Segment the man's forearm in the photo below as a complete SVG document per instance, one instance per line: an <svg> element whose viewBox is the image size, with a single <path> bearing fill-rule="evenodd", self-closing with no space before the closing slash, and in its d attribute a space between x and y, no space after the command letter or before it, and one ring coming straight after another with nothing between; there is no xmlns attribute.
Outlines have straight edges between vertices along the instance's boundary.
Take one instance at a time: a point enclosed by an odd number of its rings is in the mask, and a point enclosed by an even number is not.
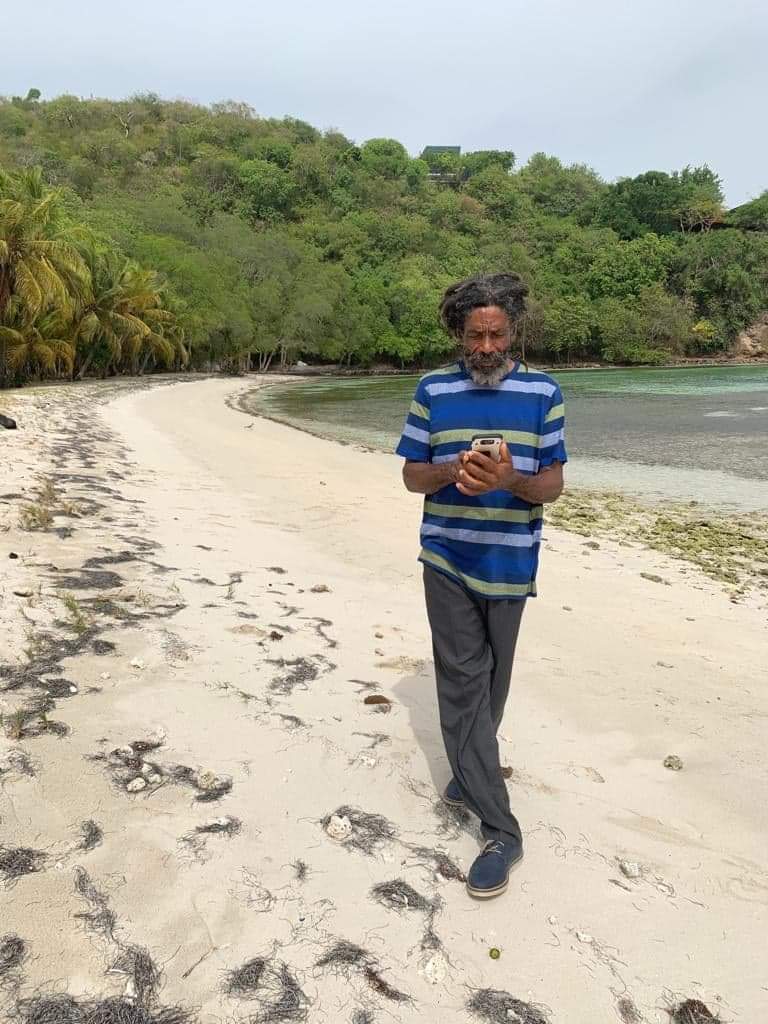
<svg viewBox="0 0 768 1024"><path fill-rule="evenodd" d="M517 497L533 505L552 502L558 499L563 491L562 474L544 470L538 474L533 476L514 471L509 485L505 488Z"/></svg>
<svg viewBox="0 0 768 1024"><path fill-rule="evenodd" d="M406 462L403 471L403 477L406 488L411 492L429 495L458 480L459 464L458 459L454 461L435 464L430 463Z"/></svg>

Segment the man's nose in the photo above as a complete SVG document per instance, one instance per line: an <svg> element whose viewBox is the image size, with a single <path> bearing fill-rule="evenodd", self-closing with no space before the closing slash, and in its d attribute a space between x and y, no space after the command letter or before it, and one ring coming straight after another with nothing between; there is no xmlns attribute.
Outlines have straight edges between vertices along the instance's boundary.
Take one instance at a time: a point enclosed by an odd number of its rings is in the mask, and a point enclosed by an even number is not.
<svg viewBox="0 0 768 1024"><path fill-rule="evenodd" d="M494 349L494 344L490 336L491 335L485 335L481 340L479 348L482 352L486 354L490 354Z"/></svg>

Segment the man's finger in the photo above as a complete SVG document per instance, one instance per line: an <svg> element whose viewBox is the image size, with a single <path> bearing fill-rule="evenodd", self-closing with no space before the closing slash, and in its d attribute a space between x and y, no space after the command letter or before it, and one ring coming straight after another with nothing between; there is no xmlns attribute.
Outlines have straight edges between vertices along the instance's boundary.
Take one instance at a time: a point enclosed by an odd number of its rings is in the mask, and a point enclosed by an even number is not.
<svg viewBox="0 0 768 1024"><path fill-rule="evenodd" d="M456 486L460 492L468 496L479 496L488 492L489 488L485 485L473 486L467 482L459 482Z"/></svg>
<svg viewBox="0 0 768 1024"><path fill-rule="evenodd" d="M493 483L495 479L495 474L486 470L478 465L468 462L462 471L463 478L489 485Z"/></svg>

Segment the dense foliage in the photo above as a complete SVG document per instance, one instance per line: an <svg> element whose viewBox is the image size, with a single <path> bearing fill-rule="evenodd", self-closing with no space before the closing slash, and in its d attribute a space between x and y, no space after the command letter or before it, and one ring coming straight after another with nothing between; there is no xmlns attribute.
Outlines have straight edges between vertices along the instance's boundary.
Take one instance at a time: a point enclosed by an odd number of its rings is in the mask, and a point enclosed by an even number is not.
<svg viewBox="0 0 768 1024"><path fill-rule="evenodd" d="M441 292L451 281L479 270L514 269L528 279L532 296L525 328L526 351L541 363L589 359L638 364L726 349L736 333L768 306L768 194L727 215L718 177L707 167L649 173L607 184L588 168L538 153L518 170L511 151L429 152L414 160L396 140L378 138L356 146L337 131L319 131L299 119L262 119L244 104L226 103L205 107L142 95L120 102L63 96L45 103L32 89L26 98L0 100L0 340L0 380L7 382L29 376L129 372L158 367L260 367L305 358L366 366L379 362L407 366L444 360L453 344L438 328L436 312Z"/></svg>

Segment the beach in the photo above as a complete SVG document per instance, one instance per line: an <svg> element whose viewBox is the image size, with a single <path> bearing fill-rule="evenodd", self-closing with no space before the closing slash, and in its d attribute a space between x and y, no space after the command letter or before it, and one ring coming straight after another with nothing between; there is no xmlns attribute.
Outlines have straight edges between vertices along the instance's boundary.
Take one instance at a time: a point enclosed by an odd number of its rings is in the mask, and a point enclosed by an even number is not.
<svg viewBox="0 0 768 1024"><path fill-rule="evenodd" d="M436 714L430 645L417 557L420 499L404 490L395 456L338 444L244 412L239 401L261 381L250 379L165 379L39 388L0 396L20 429L0 433L0 712L0 933L23 939L24 955L0 976L0 1015L35 995L55 993L84 1001L124 996L155 1011L176 1005L203 1022L239 1019L334 1021L483 1021L476 994L500 991L530 1008L527 1018L502 999L507 1019L582 1024L664 1022L683 999L700 999L724 1020L755 1024L768 1006L763 948L768 900L765 837L768 773L765 756L767 615L764 591L734 599L728 588L684 562L623 539L546 529L536 599L528 602L500 744L514 810L523 827L527 854L500 900L474 903L460 880L480 847L474 819L447 810L437 798L448 779ZM234 983L239 967L258 960L261 982L250 990Z"/></svg>

